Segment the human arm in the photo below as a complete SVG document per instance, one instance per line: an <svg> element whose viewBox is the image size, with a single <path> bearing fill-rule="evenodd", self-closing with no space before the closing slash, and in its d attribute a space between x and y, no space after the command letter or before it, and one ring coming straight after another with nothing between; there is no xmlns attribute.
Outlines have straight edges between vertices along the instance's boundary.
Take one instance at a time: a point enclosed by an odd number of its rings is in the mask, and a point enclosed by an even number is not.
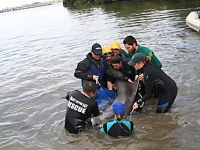
<svg viewBox="0 0 200 150"><path fill-rule="evenodd" d="M87 80L93 80L93 76L89 74L88 73L89 68L90 70L91 65L92 65L90 61L86 58L87 59L82 60L84 61L79 62L75 70L74 75L76 78Z"/></svg>
<svg viewBox="0 0 200 150"><path fill-rule="evenodd" d="M67 93L67 94L65 98L66 98L68 101L71 95L71 91L70 91L68 92Z"/></svg>
<svg viewBox="0 0 200 150"><path fill-rule="evenodd" d="M135 80L139 79L141 82L143 80L144 74L142 73L138 75L135 75Z"/></svg>
<svg viewBox="0 0 200 150"><path fill-rule="evenodd" d="M93 108L92 106L93 110L92 108L92 114L94 117L102 114L98 109L98 105L97 102L95 102Z"/></svg>
<svg viewBox="0 0 200 150"><path fill-rule="evenodd" d="M108 64L106 62L105 64L105 69L106 67L105 73L112 77L116 79L123 80L129 81L128 80L129 78L123 74L123 73L117 70L116 70Z"/></svg>
<svg viewBox="0 0 200 150"><path fill-rule="evenodd" d="M101 127L100 131L103 133L107 133L107 123L106 123Z"/></svg>
<svg viewBox="0 0 200 150"><path fill-rule="evenodd" d="M140 107L141 109L144 105L144 102L152 97L152 91L153 85L153 81L149 82L148 82L144 84L146 94L145 92L145 95L134 103L133 108L134 110ZM144 77L147 79L148 79L148 76ZM151 78L150 80L152 80Z"/></svg>
<svg viewBox="0 0 200 150"><path fill-rule="evenodd" d="M133 127L133 123L134 122L130 121L131 127L130 128L132 134Z"/></svg>

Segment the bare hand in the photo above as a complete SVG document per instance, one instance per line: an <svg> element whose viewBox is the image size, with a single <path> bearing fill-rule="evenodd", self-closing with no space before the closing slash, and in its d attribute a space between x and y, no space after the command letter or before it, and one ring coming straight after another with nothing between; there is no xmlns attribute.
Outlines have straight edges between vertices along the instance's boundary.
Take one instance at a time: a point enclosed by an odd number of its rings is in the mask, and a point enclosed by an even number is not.
<svg viewBox="0 0 200 150"><path fill-rule="evenodd" d="M99 79L99 76L93 75L93 80L95 81Z"/></svg>
<svg viewBox="0 0 200 150"><path fill-rule="evenodd" d="M133 82L129 77L128 82L133 83Z"/></svg>
<svg viewBox="0 0 200 150"><path fill-rule="evenodd" d="M144 74L143 73L138 76L139 80L143 80Z"/></svg>
<svg viewBox="0 0 200 150"><path fill-rule="evenodd" d="M132 107L134 110L138 108L140 106L135 102L133 106Z"/></svg>
<svg viewBox="0 0 200 150"><path fill-rule="evenodd" d="M113 89L116 90L117 88L115 84L112 84Z"/></svg>
<svg viewBox="0 0 200 150"><path fill-rule="evenodd" d="M135 80L137 80L139 76L140 75L135 75Z"/></svg>

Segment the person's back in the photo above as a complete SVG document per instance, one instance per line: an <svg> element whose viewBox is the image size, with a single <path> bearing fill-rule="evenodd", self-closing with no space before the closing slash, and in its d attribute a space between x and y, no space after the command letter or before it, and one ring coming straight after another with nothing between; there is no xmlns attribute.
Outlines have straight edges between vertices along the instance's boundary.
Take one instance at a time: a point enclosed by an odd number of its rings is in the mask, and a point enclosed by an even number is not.
<svg viewBox="0 0 200 150"><path fill-rule="evenodd" d="M173 79L172 79L161 69L154 64L153 63L149 63L147 64L146 65L144 69L143 67L144 77L144 85L146 90L146 94L144 95L142 99L146 100L151 98L152 94L152 87L156 88L159 93L159 99L157 108L157 112L167 112L174 100L177 94L177 88L176 84ZM165 105L169 107L166 108ZM171 105L168 105L169 104Z"/></svg>
<svg viewBox="0 0 200 150"><path fill-rule="evenodd" d="M84 130L88 127L92 126L91 125L90 121L88 119L92 116L90 115L96 116L100 114L99 110L98 112L98 107L97 103L93 99L98 89L98 85L92 82L87 82L84 87L83 92L77 90L71 91L73 92L68 93L67 98L69 100L67 106L65 121L65 128L71 133L76 133L76 134L83 131Z"/></svg>
<svg viewBox="0 0 200 150"><path fill-rule="evenodd" d="M133 126L133 125L132 121L128 121L124 120L125 106L120 102L114 102L112 106L114 114L115 114L115 117L113 121L105 123L101 129L100 131L109 135L113 137L126 136L128 136L132 134Z"/></svg>
<svg viewBox="0 0 200 150"><path fill-rule="evenodd" d="M139 52L144 54L144 55L152 57L151 58L151 62L158 66L160 68L162 68L162 65L158 58L155 56L154 52L147 47L139 45L138 46L138 51L137 49L136 53L140 53Z"/></svg>

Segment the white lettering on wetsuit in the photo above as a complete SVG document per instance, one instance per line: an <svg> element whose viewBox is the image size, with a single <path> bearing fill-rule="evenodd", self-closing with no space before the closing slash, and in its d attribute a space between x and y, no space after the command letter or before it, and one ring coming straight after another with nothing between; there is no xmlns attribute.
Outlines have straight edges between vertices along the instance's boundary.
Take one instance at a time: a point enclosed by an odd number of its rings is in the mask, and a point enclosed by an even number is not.
<svg viewBox="0 0 200 150"><path fill-rule="evenodd" d="M77 100L71 96L68 103L68 107L74 110L83 114L87 113L86 112L86 111L88 104L83 103ZM80 104L82 106L79 106ZM79 105L77 105L78 103Z"/></svg>

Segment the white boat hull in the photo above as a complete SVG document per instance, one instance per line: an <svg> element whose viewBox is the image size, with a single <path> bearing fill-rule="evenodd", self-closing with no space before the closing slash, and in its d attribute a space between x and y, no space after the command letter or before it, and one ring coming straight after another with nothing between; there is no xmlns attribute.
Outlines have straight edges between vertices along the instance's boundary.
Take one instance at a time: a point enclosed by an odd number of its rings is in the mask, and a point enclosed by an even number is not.
<svg viewBox="0 0 200 150"><path fill-rule="evenodd" d="M199 15L196 11L191 11L193 12L190 12L188 16L186 18L186 23L189 27L198 32L200 32L200 15L199 17L200 13Z"/></svg>

